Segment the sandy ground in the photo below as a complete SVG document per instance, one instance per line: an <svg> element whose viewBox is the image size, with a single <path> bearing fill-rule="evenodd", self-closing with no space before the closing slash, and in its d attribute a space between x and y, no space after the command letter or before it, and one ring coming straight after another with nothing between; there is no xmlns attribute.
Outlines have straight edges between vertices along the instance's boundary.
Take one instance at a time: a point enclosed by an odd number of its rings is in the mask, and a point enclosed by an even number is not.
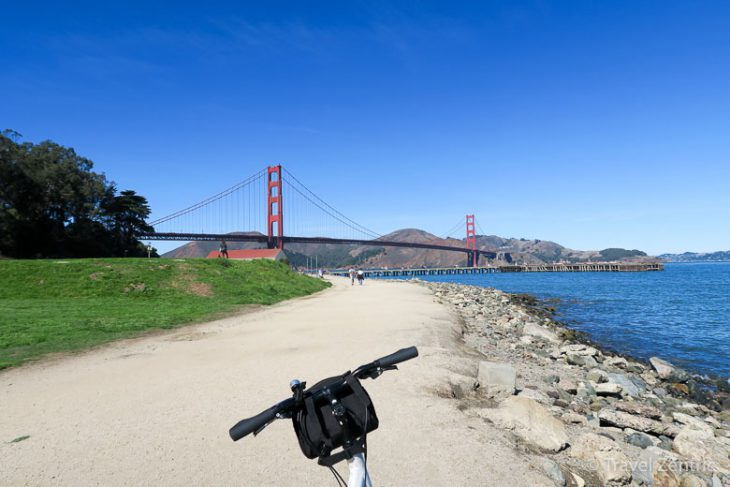
<svg viewBox="0 0 730 487"><path fill-rule="evenodd" d="M150 337L119 342L81 355L49 360L0 373L0 485L193 485L197 486L230 485L336 485L330 472L302 456L289 421L276 421L260 435L232 443L227 430L241 418L252 416L288 395L288 381L294 377L313 383L409 345L418 345L421 357L401 365L401 370L364 383L374 401L381 427L369 436L369 469L375 486L527 486L554 485L529 465L528 455L514 451L501 433L477 419L469 419L456 408L456 401L434 395L467 353L458 342L458 327L448 309L434 302L429 291L417 285L368 280L362 288L334 278L334 287L319 294L251 312ZM28 440L12 443L13 439L27 435ZM346 475L344 463L339 470Z"/></svg>

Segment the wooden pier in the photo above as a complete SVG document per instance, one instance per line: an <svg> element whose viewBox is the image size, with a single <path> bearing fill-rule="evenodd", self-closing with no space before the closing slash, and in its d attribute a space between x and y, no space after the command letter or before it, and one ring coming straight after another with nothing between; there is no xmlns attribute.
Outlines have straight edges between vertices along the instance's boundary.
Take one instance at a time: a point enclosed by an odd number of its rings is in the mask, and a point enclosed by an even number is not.
<svg viewBox="0 0 730 487"><path fill-rule="evenodd" d="M366 277L401 277L405 276L414 277L422 276L445 275L472 274L483 274L500 272L497 267L452 267L448 268L406 268L384 269L362 269ZM348 277L348 270L337 269L328 271L331 275Z"/></svg>
<svg viewBox="0 0 730 487"><path fill-rule="evenodd" d="M554 264L528 265L515 265L472 267L419 268L371 269L363 269L365 276L386 278L391 277L406 277L477 274L528 272L639 272L662 271L664 268L662 263L632 263L610 262L598 262L594 263ZM335 269L327 272L332 275L348 277L348 269Z"/></svg>
<svg viewBox="0 0 730 487"><path fill-rule="evenodd" d="M662 263L631 263L609 262L598 262L596 263L553 264L529 265L501 266L499 272L636 272L661 271L665 268Z"/></svg>

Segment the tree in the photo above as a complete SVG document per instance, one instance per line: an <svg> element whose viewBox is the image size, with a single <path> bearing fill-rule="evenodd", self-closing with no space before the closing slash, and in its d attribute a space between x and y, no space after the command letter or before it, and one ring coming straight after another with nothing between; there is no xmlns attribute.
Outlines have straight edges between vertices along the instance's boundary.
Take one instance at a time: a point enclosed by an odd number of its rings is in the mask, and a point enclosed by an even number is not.
<svg viewBox="0 0 730 487"><path fill-rule="evenodd" d="M107 228L111 232L114 243L114 254L118 256L139 256L146 255L146 250L135 237L141 233L152 232L153 228L145 222L150 213L150 209L146 198L131 190L124 190L117 196L113 196L103 204L104 215L107 222Z"/></svg>
<svg viewBox="0 0 730 487"><path fill-rule="evenodd" d="M0 133L0 253L15 257L76 257L118 255L142 255L138 249L141 245L134 237L136 232L150 230L145 221L150 212L146 199L132 191L126 191L117 196L115 187L104 175L94 172L92 161L76 154L74 150L49 141L38 143L18 143L19 134L7 130Z"/></svg>

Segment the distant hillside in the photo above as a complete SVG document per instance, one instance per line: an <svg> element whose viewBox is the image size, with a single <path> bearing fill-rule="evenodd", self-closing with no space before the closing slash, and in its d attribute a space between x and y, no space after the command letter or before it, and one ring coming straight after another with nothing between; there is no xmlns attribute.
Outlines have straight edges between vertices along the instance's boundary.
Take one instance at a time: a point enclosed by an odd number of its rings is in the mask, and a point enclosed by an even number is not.
<svg viewBox="0 0 730 487"><path fill-rule="evenodd" d="M466 265L466 254L457 252L394 247L383 247L380 252L365 259L363 265L370 267L451 267L455 265ZM443 239L419 229L403 229L380 237L383 240L403 242L432 243L438 245L465 246L465 241L449 238ZM364 246L355 249L352 254L359 255L368 252L369 248Z"/></svg>
<svg viewBox="0 0 730 487"><path fill-rule="evenodd" d="M668 262L707 262L726 261L730 261L730 251L716 251L718 252L704 253L687 252L680 254L664 254L657 256L660 258Z"/></svg>
<svg viewBox="0 0 730 487"><path fill-rule="evenodd" d="M213 241L192 241L161 255L164 258L195 258L206 257L212 251L217 251L221 242ZM261 248L261 245L255 242L227 242L228 250L239 250ZM257 232L232 232L231 235L263 235Z"/></svg>
<svg viewBox="0 0 730 487"><path fill-rule="evenodd" d="M458 252L391 247L327 244L288 244L285 249L289 260L295 266L305 266L309 257L314 258L320 267L342 267L356 265L370 267L449 267L466 265L466 254ZM477 248L485 250L492 250L502 254L509 254L514 263L523 264L533 264L563 262L605 261L622 260L636 261L655 260L641 251L612 248L596 251L584 251L569 249L551 241L505 238L494 236L478 235L477 240ZM383 236L382 240L425 243L465 247L465 239L441 238L419 229L402 229ZM211 251L218 249L219 242L191 242L163 255L163 257L205 257ZM238 249L261 248L260 243L227 242L230 250Z"/></svg>

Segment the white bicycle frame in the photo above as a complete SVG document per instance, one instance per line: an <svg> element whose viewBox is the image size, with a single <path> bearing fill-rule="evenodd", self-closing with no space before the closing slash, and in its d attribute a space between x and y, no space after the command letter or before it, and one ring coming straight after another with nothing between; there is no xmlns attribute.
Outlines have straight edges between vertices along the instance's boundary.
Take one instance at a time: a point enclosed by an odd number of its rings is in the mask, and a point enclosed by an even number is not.
<svg viewBox="0 0 730 487"><path fill-rule="evenodd" d="M349 470L349 474L347 487L373 487L366 467L365 456L361 453L357 453L347 461Z"/></svg>

